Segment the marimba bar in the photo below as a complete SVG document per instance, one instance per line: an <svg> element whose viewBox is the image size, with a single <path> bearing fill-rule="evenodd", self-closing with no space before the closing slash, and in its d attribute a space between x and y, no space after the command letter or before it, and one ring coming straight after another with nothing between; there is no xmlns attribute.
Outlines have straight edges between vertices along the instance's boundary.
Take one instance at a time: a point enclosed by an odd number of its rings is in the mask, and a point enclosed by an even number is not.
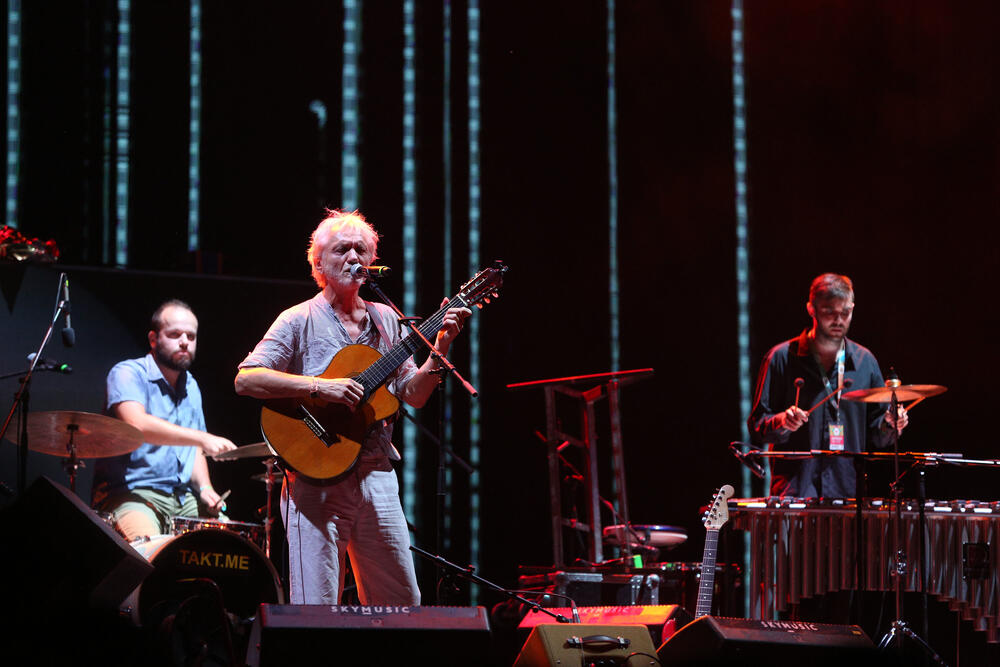
<svg viewBox="0 0 1000 667"><path fill-rule="evenodd" d="M895 565L892 524L894 509L890 500L867 499L862 506L864 581L857 585L856 506L852 499L731 499L729 507L732 528L750 532L751 550L750 582L751 618L768 619L809 597L842 590L895 591ZM1000 534L1000 503L956 500L925 502L926 531L927 593L935 596L987 634L988 642L999 642L1000 571L996 551ZM901 533L907 566L902 590L921 592L919 515L917 501L903 501Z"/></svg>

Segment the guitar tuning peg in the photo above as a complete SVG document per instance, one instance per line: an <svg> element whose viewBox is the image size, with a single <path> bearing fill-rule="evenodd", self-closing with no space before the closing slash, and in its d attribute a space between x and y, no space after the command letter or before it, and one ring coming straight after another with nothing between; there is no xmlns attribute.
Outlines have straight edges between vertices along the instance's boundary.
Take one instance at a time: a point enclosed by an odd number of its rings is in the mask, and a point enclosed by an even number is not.
<svg viewBox="0 0 1000 667"><path fill-rule="evenodd" d="M493 297L495 298L499 298L499 293L496 291L495 290L492 294Z"/></svg>
<svg viewBox="0 0 1000 667"><path fill-rule="evenodd" d="M485 297L484 300L486 304L489 304L491 301L489 297Z"/></svg>
<svg viewBox="0 0 1000 667"><path fill-rule="evenodd" d="M475 304L478 309L482 309L483 308L483 304L481 303L477 303Z"/></svg>

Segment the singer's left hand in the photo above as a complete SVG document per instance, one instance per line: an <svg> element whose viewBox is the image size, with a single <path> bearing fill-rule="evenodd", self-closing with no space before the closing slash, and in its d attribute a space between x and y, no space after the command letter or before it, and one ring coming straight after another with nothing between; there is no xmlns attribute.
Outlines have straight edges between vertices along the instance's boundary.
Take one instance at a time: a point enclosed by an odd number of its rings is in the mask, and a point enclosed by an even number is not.
<svg viewBox="0 0 1000 667"><path fill-rule="evenodd" d="M463 327L465 319L471 315L471 311L468 307L449 308L444 317L441 328L438 334L436 347L441 351L441 345L450 346L450 344L457 336ZM443 306L447 304L448 300L446 298L441 305Z"/></svg>
<svg viewBox="0 0 1000 667"><path fill-rule="evenodd" d="M898 418L894 418L890 410L887 410L885 414L885 420L889 425L889 427L896 426L897 434L901 434L908 424L909 420L908 413L903 405L899 405L897 411Z"/></svg>

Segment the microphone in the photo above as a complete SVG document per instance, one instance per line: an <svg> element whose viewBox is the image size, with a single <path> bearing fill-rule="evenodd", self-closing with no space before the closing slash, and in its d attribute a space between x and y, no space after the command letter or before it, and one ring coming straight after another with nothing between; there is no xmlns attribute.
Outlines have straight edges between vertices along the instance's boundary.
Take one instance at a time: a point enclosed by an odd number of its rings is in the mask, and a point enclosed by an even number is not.
<svg viewBox="0 0 1000 667"><path fill-rule="evenodd" d="M71 322L71 305L69 291L69 281L67 275L62 273L63 297L63 309L65 317L65 325L61 332L63 343L65 347L73 347L75 343L75 332L72 327Z"/></svg>
<svg viewBox="0 0 1000 667"><path fill-rule="evenodd" d="M60 362L42 357L38 361L36 365L35 370L52 371L64 374L71 374L73 371L71 366ZM26 357L29 364L35 360L37 354L33 352Z"/></svg>
<svg viewBox="0 0 1000 667"><path fill-rule="evenodd" d="M752 473L760 479L764 479L766 473L760 463L749 458L749 452L744 454L739 447L745 443L737 442L732 442L729 446L730 450L737 459L744 465L750 469Z"/></svg>
<svg viewBox="0 0 1000 667"><path fill-rule="evenodd" d="M350 268L350 272L353 278L364 277L383 277L388 275L391 271L390 267L386 266L366 266L359 264L353 264Z"/></svg>

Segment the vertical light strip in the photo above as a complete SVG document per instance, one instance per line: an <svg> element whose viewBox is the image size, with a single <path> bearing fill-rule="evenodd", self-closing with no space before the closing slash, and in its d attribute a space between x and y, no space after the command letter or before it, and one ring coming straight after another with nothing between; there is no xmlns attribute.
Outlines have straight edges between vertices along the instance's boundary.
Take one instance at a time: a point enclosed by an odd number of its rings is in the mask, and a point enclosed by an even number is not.
<svg viewBox="0 0 1000 667"><path fill-rule="evenodd" d="M123 267L128 265L128 227L129 179L130 121L130 0L118 0L118 41L116 61L117 85L116 118L116 132L115 225L115 264Z"/></svg>
<svg viewBox="0 0 1000 667"><path fill-rule="evenodd" d="M480 26L480 12L478 0L468 0L468 111L469 213L468 250L470 273L480 269L480 225L481 219L480 156L480 74L479 70ZM478 564L480 556L480 482L478 468L480 464L481 421L481 411L477 400L472 400L470 408L469 454L471 464L476 468L470 475L470 562ZM468 334L470 350L469 367L471 385L478 387L481 380L480 357L480 321L478 317L468 319ZM476 587L471 588L472 605L477 604L478 594Z"/></svg>
<svg viewBox="0 0 1000 667"><path fill-rule="evenodd" d="M188 249L191 253L200 249L199 215L200 203L200 183L201 81L202 62L201 55L201 0L190 0L190 38L189 42L190 80L189 158L189 188L188 197L189 201L188 220Z"/></svg>
<svg viewBox="0 0 1000 667"><path fill-rule="evenodd" d="M8 0L7 16L7 122L6 181L6 211L5 218L6 224L14 228L18 228L18 199L20 148L19 100L21 76L20 45L21 41L21 0Z"/></svg>
<svg viewBox="0 0 1000 667"><path fill-rule="evenodd" d="M403 311L407 314L415 313L417 305L417 205L415 156L415 0L403 0L403 112L402 145L403 225L402 234L403 262ZM416 485L418 456L416 427L407 420L403 425L404 494L404 507L412 523L415 518L417 491Z"/></svg>
<svg viewBox="0 0 1000 667"><path fill-rule="evenodd" d="M358 60L361 44L361 0L343 0L344 16L343 33L342 96L341 194L341 208L351 212L359 207L360 196L358 147L359 125L358 92Z"/></svg>
<svg viewBox="0 0 1000 667"><path fill-rule="evenodd" d="M451 0L443 0L443 52L442 97L443 114L442 122L443 186L444 195L443 208L443 294L452 294L456 288L453 282L452 228L453 223L452 196L452 178L451 95ZM441 436L447 445L453 445L453 429L452 425L454 388L452 382L445 382L443 389L443 432ZM451 543L451 527L453 466L446 466L444 472L445 477L444 482L447 491L444 496L446 525L444 547L449 550Z"/></svg>
<svg viewBox="0 0 1000 667"><path fill-rule="evenodd" d="M738 312L737 330L738 348L738 378L740 394L741 438L744 442L750 439L746 424L752 408L750 368L749 331L749 264L747 186L746 102L745 93L743 36L743 0L732 0L731 11L733 23L732 31L734 172L735 177L736 247L736 273ZM742 467L742 495L747 498L753 495L749 469ZM745 577L750 570L750 553L748 535L744 533L744 556L743 560ZM749 614L749 584L744 580L744 600L745 608Z"/></svg>
<svg viewBox="0 0 1000 667"><path fill-rule="evenodd" d="M617 151L616 86L616 67L615 0L607 0L607 120L608 124L609 226L609 306L611 371L620 371L620 303L618 249L618 174Z"/></svg>
<svg viewBox="0 0 1000 667"><path fill-rule="evenodd" d="M102 264L107 265L112 263L111 250L113 210L111 205L114 180L113 176L114 126L114 91L117 74L112 65L117 55L113 52L117 39L116 28L109 13L102 22L101 60L102 80L104 87L102 115L102 153L101 218L102 232L101 236Z"/></svg>

